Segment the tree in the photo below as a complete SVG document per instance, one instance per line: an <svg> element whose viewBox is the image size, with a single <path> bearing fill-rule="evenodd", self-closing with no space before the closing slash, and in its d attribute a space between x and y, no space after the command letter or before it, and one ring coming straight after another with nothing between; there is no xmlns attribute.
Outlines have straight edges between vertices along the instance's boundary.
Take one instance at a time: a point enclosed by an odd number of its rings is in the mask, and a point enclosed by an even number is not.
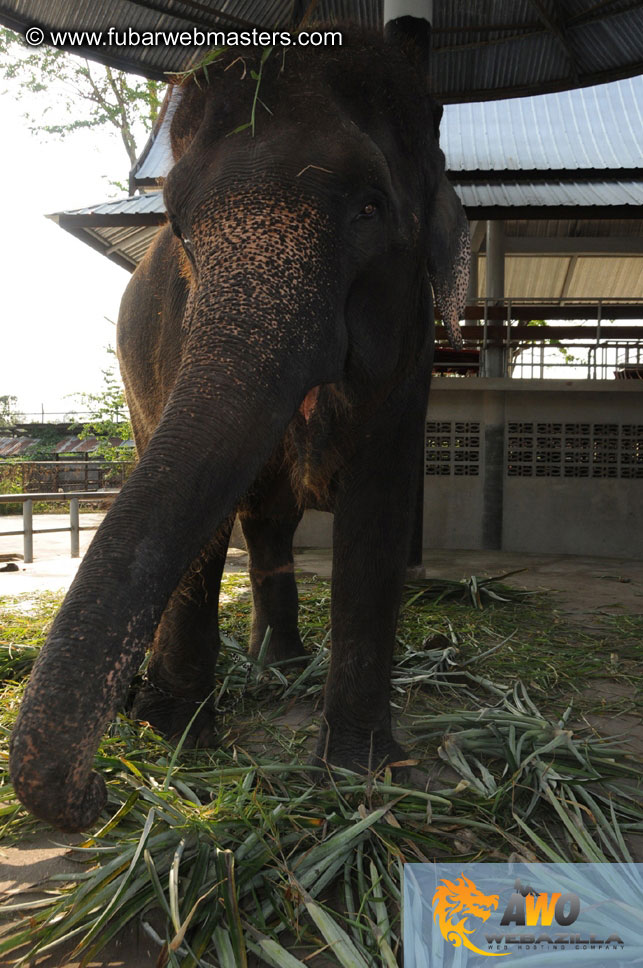
<svg viewBox="0 0 643 968"><path fill-rule="evenodd" d="M128 157L130 168L135 164L142 135L149 131L157 118L165 87L161 82L143 79L90 61L46 45L36 48L28 46L19 35L8 29L0 28L0 76L11 83L11 93L19 99L29 95L43 105L37 117L28 111L25 115L34 133L64 137L79 130L112 127L119 133Z"/></svg>
<svg viewBox="0 0 643 968"><path fill-rule="evenodd" d="M84 425L79 434L80 438L96 437L98 441L96 455L109 460L123 460L124 456L118 445L113 443L114 438L123 442L134 438L128 412L123 385L117 372L115 362L112 362L103 372L103 389L96 393L77 393L71 395L78 399L86 411L90 413L90 418ZM113 358L116 354L113 347L107 346L107 351Z"/></svg>
<svg viewBox="0 0 643 968"><path fill-rule="evenodd" d="M4 427L9 428L25 420L24 415L16 409L17 405L17 397L14 395L5 394L0 396L0 427Z"/></svg>
<svg viewBox="0 0 643 968"><path fill-rule="evenodd" d="M545 345L554 348L556 352L560 353L563 359L559 362L551 361L545 365L552 366L566 364L570 365L579 362L579 358L573 355L558 339L550 338L539 344L543 354ZM512 376L516 366L520 365L520 358L523 353L531 349L533 350L534 344L528 341L524 341L516 344L511 348L508 369L508 375ZM525 324L530 327L545 327L549 325L547 321L543 319L532 319Z"/></svg>

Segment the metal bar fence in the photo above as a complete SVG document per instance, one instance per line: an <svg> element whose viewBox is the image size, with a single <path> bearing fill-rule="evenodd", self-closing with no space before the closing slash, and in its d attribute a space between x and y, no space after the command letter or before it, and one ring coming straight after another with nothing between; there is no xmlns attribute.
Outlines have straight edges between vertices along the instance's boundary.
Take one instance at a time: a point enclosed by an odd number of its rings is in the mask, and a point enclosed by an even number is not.
<svg viewBox="0 0 643 968"><path fill-rule="evenodd" d="M101 461L95 459L71 460L67 458L44 460L33 460L8 456L0 458L0 491L16 485L25 493L32 491L45 492L104 490L121 487L135 465L133 460Z"/></svg>
<svg viewBox="0 0 643 968"><path fill-rule="evenodd" d="M23 507L23 527L20 531L0 532L0 537L23 535L23 559L25 563L33 563L33 534L41 534L70 532L71 558L80 557L80 531L96 530L98 526L81 526L79 503L86 502L105 501L111 503L120 491L115 490L105 491L73 492L52 494L51 493L0 494L0 504L22 503ZM70 503L70 526L65 528L50 528L33 530L33 505L34 501L49 503Z"/></svg>

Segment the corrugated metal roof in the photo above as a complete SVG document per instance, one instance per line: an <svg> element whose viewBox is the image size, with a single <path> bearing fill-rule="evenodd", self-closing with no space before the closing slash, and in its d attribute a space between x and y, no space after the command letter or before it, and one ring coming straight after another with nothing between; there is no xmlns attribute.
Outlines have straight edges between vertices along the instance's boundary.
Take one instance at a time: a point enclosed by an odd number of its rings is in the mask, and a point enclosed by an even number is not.
<svg viewBox="0 0 643 968"><path fill-rule="evenodd" d="M165 209L162 198L162 193L156 191L139 195L103 202L73 211L73 214L85 216L120 215L124 216L150 214L165 214ZM64 215L69 213L57 213L57 215Z"/></svg>
<svg viewBox="0 0 643 968"><path fill-rule="evenodd" d="M472 103L446 106L441 126L440 141L450 171L555 170L643 168L643 75L629 80L556 94L484 103Z"/></svg>
<svg viewBox="0 0 643 968"><path fill-rule="evenodd" d="M103 203L79 209L56 213L47 216L76 237L130 272L134 270L145 254L157 232L159 225L165 221L165 209L161 192L156 191Z"/></svg>
<svg viewBox="0 0 643 968"><path fill-rule="evenodd" d="M481 183L462 183L454 181L455 190L472 218L477 217L471 211L476 208L525 208L600 207L643 206L643 181L617 181L573 182L561 181Z"/></svg>
<svg viewBox="0 0 643 968"><path fill-rule="evenodd" d="M167 175L172 165L172 156L170 140L170 128L172 119L180 100L180 88L176 86L168 90L160 112L159 121L150 135L136 164L132 170L130 177L130 191L137 183L143 184L149 181L154 181Z"/></svg>
<svg viewBox="0 0 643 968"><path fill-rule="evenodd" d="M556 4L517 0L442 0L434 5L433 55L431 62L432 90L444 101L477 100L566 89L643 72L643 4L629 0L560 0ZM299 0L176 0L0 0L0 23L21 31L34 23L46 29L105 30L111 26L139 30L183 30L193 26L219 28L236 26L237 18L249 25L283 28L297 23L309 3ZM161 79L167 72L182 70L204 51L201 46L126 46L106 45L74 48L75 52L110 65ZM382 18L382 0L319 0L315 15L335 22L346 19L379 28Z"/></svg>
<svg viewBox="0 0 643 968"><path fill-rule="evenodd" d="M505 235L509 237L540 238L546 239L565 238L607 238L611 237L639 239L643 236L643 219L624 218L620 219L608 218L588 218L580 220L576 218L544 219L525 219L512 219L505 222Z"/></svg>
<svg viewBox="0 0 643 968"><path fill-rule="evenodd" d="M643 169L643 75L627 80L556 94L481 103L446 105L441 123L440 143L445 155L448 170L452 172L555 171ZM149 140L134 171L135 184L146 184L165 177L173 165L168 132L179 98L176 88L172 93L163 120Z"/></svg>
<svg viewBox="0 0 643 968"><path fill-rule="evenodd" d="M604 300L628 301L635 304L643 304L643 258L565 257L558 256L538 257L532 255L528 257L507 256L505 260L505 292L514 300L527 300L544 304L556 303L563 298L570 301ZM478 274L478 297L483 298L486 291L486 258L480 255Z"/></svg>
<svg viewBox="0 0 643 968"><path fill-rule="evenodd" d="M11 458L24 456L33 448L38 444L38 440L33 438L28 438L2 437L0 440L0 458Z"/></svg>
<svg viewBox="0 0 643 968"><path fill-rule="evenodd" d="M643 181L560 181L472 183L453 180L453 185L463 204L468 209L496 207L566 207L570 208L592 206L602 207L643 206ZM47 217L70 223L77 217L80 224L90 221L92 216L120 216L133 220L138 216L153 214L160 217L165 213L162 191L155 191L79 209L64 211ZM101 230L100 236L112 245L118 245L135 239L136 233L124 227ZM475 212L471 212L471 218L475 218Z"/></svg>
<svg viewBox="0 0 643 968"><path fill-rule="evenodd" d="M99 442L95 436L82 439L76 436L68 436L60 441L51 448L54 454L84 454L93 452L99 447ZM41 442L39 438L17 437L0 438L0 457L4 458L25 456L31 450L35 449ZM120 446L133 449L134 443L130 440L121 442L119 438L109 438L110 446Z"/></svg>

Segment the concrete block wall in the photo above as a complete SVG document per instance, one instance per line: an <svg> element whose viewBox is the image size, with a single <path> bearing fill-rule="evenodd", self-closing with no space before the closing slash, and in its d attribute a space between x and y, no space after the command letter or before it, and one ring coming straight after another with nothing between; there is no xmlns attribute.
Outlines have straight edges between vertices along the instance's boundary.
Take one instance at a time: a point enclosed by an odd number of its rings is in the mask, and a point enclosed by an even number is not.
<svg viewBox="0 0 643 968"><path fill-rule="evenodd" d="M436 378L433 382L427 416L424 462L424 503L423 544L426 549L500 549L538 553L600 555L643 558L643 381L520 380L481 378ZM295 537L296 547L330 547L332 543L332 515L311 511L305 514Z"/></svg>
<svg viewBox="0 0 643 968"><path fill-rule="evenodd" d="M442 379L434 381L427 419L428 427L438 422L480 423L480 451L478 473L458 474L455 462L452 475L425 475L423 546L448 549L488 548L539 553L643 557L643 381L536 381L501 379ZM489 468L489 435L494 426L502 432L501 467ZM455 450L463 448L461 438Z"/></svg>

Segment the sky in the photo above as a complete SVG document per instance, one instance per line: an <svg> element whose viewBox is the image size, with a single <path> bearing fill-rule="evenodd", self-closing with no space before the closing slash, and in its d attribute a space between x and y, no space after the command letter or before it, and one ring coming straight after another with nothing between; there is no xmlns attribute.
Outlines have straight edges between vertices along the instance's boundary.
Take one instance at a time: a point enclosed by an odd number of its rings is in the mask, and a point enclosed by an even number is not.
<svg viewBox="0 0 643 968"><path fill-rule="evenodd" d="M0 395L12 394L18 397L18 409L24 414L44 410L49 414L83 408L67 395L102 390L102 372L111 362L105 347L115 344L115 325L119 302L130 275L43 216L47 213L82 207L104 201L116 192L107 179L127 180L128 160L117 133L80 131L60 140L31 134L22 113L33 107L25 97L21 102L5 91L10 82L2 82L0 97L0 128L3 132L3 149L0 155L3 225L0 235L0 264L2 295L0 306Z"/></svg>

